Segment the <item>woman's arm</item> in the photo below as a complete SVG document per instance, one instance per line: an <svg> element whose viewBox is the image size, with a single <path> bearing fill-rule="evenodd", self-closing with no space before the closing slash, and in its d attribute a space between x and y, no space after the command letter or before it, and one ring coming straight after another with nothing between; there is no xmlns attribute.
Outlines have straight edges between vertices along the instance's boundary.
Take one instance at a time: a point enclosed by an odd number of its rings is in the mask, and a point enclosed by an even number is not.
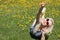
<svg viewBox="0 0 60 40"><path fill-rule="evenodd" d="M45 40L45 34L43 32L42 35L41 40Z"/></svg>
<svg viewBox="0 0 60 40"><path fill-rule="evenodd" d="M32 25L32 27L35 25L36 21L36 19L35 19Z"/></svg>
<svg viewBox="0 0 60 40"><path fill-rule="evenodd" d="M43 7L41 7L38 12L36 18L36 23L39 23L39 18L40 18Z"/></svg>
<svg viewBox="0 0 60 40"><path fill-rule="evenodd" d="M39 19L42 18L44 18L46 9L45 7L45 3L43 1L40 6L41 6L41 7L38 12L36 18L36 23L39 23ZM42 15L41 16L41 14L42 14Z"/></svg>

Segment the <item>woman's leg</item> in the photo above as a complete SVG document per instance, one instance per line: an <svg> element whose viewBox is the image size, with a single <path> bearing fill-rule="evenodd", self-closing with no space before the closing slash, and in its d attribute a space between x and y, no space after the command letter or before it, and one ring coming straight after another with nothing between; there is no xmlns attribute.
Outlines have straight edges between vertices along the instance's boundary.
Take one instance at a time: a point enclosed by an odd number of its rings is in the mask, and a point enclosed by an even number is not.
<svg viewBox="0 0 60 40"><path fill-rule="evenodd" d="M30 28L30 33L31 37L37 39L41 39L42 33L41 31L38 31L34 33L33 30L34 32L35 27L37 24L34 25L34 26Z"/></svg>
<svg viewBox="0 0 60 40"><path fill-rule="evenodd" d="M48 40L49 35L45 34L45 40Z"/></svg>
<svg viewBox="0 0 60 40"><path fill-rule="evenodd" d="M37 39L41 39L42 33L41 31L37 31L36 33L33 33L33 29L35 28L31 28L30 30L30 34L32 38Z"/></svg>
<svg viewBox="0 0 60 40"><path fill-rule="evenodd" d="M35 36L40 37L42 36L42 32L40 31L36 31L38 32L34 33Z"/></svg>
<svg viewBox="0 0 60 40"><path fill-rule="evenodd" d="M35 35L37 39L35 40L41 40L42 32L41 31L37 31L34 35Z"/></svg>
<svg viewBox="0 0 60 40"><path fill-rule="evenodd" d="M41 39L37 39L35 40L39 40Z"/></svg>

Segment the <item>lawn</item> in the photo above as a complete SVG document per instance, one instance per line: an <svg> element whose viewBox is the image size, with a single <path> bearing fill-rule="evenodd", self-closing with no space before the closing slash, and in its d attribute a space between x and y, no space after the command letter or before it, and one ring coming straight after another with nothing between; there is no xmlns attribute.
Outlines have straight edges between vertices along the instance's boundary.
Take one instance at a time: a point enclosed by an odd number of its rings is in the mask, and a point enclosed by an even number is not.
<svg viewBox="0 0 60 40"><path fill-rule="evenodd" d="M34 20L39 9L40 8L39 3L42 1L48 2L46 6L47 10L46 11L46 17L50 17L54 19L54 28L51 34L52 35L50 35L48 40L60 40L60 16L59 18L60 14L60 0L0 0L0 40L35 40L31 38L29 34L30 28Z"/></svg>

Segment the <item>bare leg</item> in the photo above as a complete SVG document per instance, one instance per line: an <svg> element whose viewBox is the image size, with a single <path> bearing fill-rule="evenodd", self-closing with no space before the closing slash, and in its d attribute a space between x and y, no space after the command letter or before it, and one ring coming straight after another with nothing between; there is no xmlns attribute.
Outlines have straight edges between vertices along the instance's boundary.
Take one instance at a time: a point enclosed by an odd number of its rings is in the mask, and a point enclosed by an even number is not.
<svg viewBox="0 0 60 40"><path fill-rule="evenodd" d="M35 39L38 40L40 39Z"/></svg>
<svg viewBox="0 0 60 40"><path fill-rule="evenodd" d="M43 33L42 34L41 40L45 40L45 37Z"/></svg>

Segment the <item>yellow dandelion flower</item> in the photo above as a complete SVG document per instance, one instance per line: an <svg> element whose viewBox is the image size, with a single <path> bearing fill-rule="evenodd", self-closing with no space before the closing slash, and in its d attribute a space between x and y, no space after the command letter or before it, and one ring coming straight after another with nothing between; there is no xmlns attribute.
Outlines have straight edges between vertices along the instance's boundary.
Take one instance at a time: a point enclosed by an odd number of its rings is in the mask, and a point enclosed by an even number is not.
<svg viewBox="0 0 60 40"><path fill-rule="evenodd" d="M60 24L60 21L58 21L59 22Z"/></svg>
<svg viewBox="0 0 60 40"><path fill-rule="evenodd" d="M11 17L16 17L18 15L14 15Z"/></svg>
<svg viewBox="0 0 60 40"><path fill-rule="evenodd" d="M13 7L17 5L15 4L9 4Z"/></svg>
<svg viewBox="0 0 60 40"><path fill-rule="evenodd" d="M27 1L25 0L20 0L17 2L24 3Z"/></svg>
<svg viewBox="0 0 60 40"><path fill-rule="evenodd" d="M24 26L22 25L21 25L22 27Z"/></svg>
<svg viewBox="0 0 60 40"><path fill-rule="evenodd" d="M26 22L27 25L29 22Z"/></svg>
<svg viewBox="0 0 60 40"><path fill-rule="evenodd" d="M22 19L24 19L24 16L22 16Z"/></svg>
<svg viewBox="0 0 60 40"><path fill-rule="evenodd" d="M7 9L7 12L11 12L11 9Z"/></svg>
<svg viewBox="0 0 60 40"><path fill-rule="evenodd" d="M36 18L34 16L31 18Z"/></svg>
<svg viewBox="0 0 60 40"><path fill-rule="evenodd" d="M17 25L20 26L21 26L21 24Z"/></svg>
<svg viewBox="0 0 60 40"><path fill-rule="evenodd" d="M25 28L22 28L22 30L25 30Z"/></svg>
<svg viewBox="0 0 60 40"><path fill-rule="evenodd" d="M59 37L60 37L60 34L56 35Z"/></svg>
<svg viewBox="0 0 60 40"><path fill-rule="evenodd" d="M20 27L23 27L23 24L19 24Z"/></svg>
<svg viewBox="0 0 60 40"><path fill-rule="evenodd" d="M29 22L31 21L30 19Z"/></svg>
<svg viewBox="0 0 60 40"><path fill-rule="evenodd" d="M32 6L32 4L30 3L26 6L29 8L33 7Z"/></svg>
<svg viewBox="0 0 60 40"><path fill-rule="evenodd" d="M56 17L57 16L60 14L56 13Z"/></svg>
<svg viewBox="0 0 60 40"><path fill-rule="evenodd" d="M1 12L3 8L0 8L0 10Z"/></svg>
<svg viewBox="0 0 60 40"><path fill-rule="evenodd" d="M2 0L0 0L1 3Z"/></svg>
<svg viewBox="0 0 60 40"><path fill-rule="evenodd" d="M20 17L20 15L16 15L18 16L19 19Z"/></svg>

